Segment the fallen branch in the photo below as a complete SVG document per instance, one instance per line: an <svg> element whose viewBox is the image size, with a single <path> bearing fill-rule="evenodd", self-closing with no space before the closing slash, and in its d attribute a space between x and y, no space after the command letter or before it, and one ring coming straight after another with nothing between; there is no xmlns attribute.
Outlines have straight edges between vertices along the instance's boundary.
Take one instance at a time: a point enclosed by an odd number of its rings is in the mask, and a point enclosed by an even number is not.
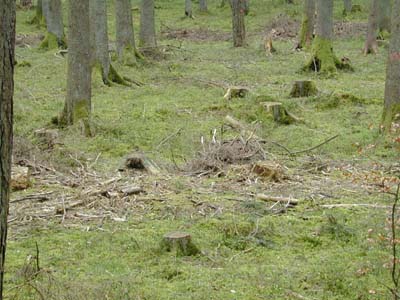
<svg viewBox="0 0 400 300"><path fill-rule="evenodd" d="M261 194L261 193L256 195L256 198L263 201L268 202L285 203L288 205L297 205L299 202L299 200L294 198L284 197L280 197L270 196L265 194Z"/></svg>
<svg viewBox="0 0 400 300"><path fill-rule="evenodd" d="M338 133L337 135L333 136L319 144L310 148L303 150L292 152L291 155L294 155L307 152L314 150L335 139L340 136L339 135Z"/></svg>
<svg viewBox="0 0 400 300"><path fill-rule="evenodd" d="M325 205L320 205L321 208L325 208L329 209L336 208L353 208L362 207L366 208L383 209L391 209L391 206L380 205L374 204L329 204Z"/></svg>
<svg viewBox="0 0 400 300"><path fill-rule="evenodd" d="M50 199L48 196L54 193L52 190L51 192L47 192L43 193L35 194L28 195L23 197L11 200L10 203L15 203L32 200L33 201L37 201L42 202L50 200Z"/></svg>

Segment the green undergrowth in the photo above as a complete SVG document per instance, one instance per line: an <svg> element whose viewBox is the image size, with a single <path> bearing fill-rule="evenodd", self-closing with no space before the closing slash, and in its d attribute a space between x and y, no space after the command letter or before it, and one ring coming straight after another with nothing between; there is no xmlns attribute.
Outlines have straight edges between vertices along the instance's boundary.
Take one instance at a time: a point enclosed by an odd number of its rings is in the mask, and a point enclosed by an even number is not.
<svg viewBox="0 0 400 300"><path fill-rule="evenodd" d="M312 73L297 72L309 59L310 53L293 51L294 39L276 39L273 44L278 53L267 57L261 47L266 27L280 14L301 21L301 0L292 5L283 0L254 1L246 18L249 47L234 49L230 40L231 20L229 5L217 9L218 2L209 1L209 14L199 14L194 1L194 19L183 18L185 8L179 0L157 0L156 23L159 46L166 46L161 59L138 60L133 68L112 61L120 76L142 82L144 86L103 85L99 72L93 72L91 138L83 136L78 125L60 130L58 143L53 148L37 152L31 161L42 161L68 174L71 167L78 167L76 161L96 160L95 171L115 177L115 170L127 154L140 150L161 164L182 166L202 148L201 140L210 141L215 130L218 141L238 137L238 132L223 126L225 116L232 116L267 141L268 158L279 159L287 166L289 174L312 155L327 161L397 162L399 152L393 143L383 143L378 130L382 115L385 74L386 50L382 47L376 56L364 56L360 54L364 43L362 38L335 39L333 45L336 57L348 57L355 72L339 72L328 78ZM190 201L196 188L188 184L186 177L169 174L165 180L176 192L164 203L145 203L150 207L143 215L127 212L127 221L122 223L108 221L69 224L49 223L11 229L6 274L6 299L42 299L37 290L45 295L43 299L219 299L297 299L296 293L308 299L388 299L387 290L382 283L390 285L390 271L383 266L388 262L390 250L378 234L385 234L386 210L362 209L346 209L320 210L312 195L305 195L306 201L294 209L274 216L264 202L246 199L244 203L220 198L211 193L201 195L201 201L222 206L221 212L201 216ZM56 128L50 121L61 113L66 93L66 58L55 50L41 51L38 42L27 47L18 47L15 83L15 135L25 145L39 146L34 131L41 128ZM159 249L163 234L176 230L189 231L202 254L190 257L179 257ZM259 103L268 101L282 102L287 110L304 121L285 125L277 124ZM344 196L339 191L335 197L324 201L335 203L379 203L390 204L390 200L373 194ZM305 98L290 98L291 85L297 80L313 80L319 92L316 96ZM37 37L44 30L25 23L35 15L32 11L18 11L17 34ZM244 98L224 100L225 86L247 86L251 92ZM345 17L347 21L361 22L367 20L369 1L352 1L364 10ZM339 137L310 152L289 159L281 145L292 151L308 149L335 135ZM197 38L167 39L167 32L189 30L199 33ZM111 45L115 39L113 1L109 1L109 32ZM35 242L39 245L41 271L35 278L35 259L26 257L36 255ZM342 21L343 1L335 1L335 18ZM227 197L238 198L228 181L225 186ZM139 32L139 12L133 9L135 32ZM209 178L208 185L221 184L225 178ZM302 177L291 177L293 185L302 184ZM325 187L314 186L317 195ZM132 6L139 7L139 1L134 0ZM268 182L262 188L268 190Z"/></svg>

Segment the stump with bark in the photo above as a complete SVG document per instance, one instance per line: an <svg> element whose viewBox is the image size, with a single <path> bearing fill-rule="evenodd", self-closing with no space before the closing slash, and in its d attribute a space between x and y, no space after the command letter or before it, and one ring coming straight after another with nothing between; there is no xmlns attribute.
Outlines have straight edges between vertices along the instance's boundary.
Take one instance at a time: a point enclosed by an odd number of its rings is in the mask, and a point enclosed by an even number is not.
<svg viewBox="0 0 400 300"><path fill-rule="evenodd" d="M185 232L175 231L177 232L172 232L165 234L161 243L161 249L162 249L168 252L175 252L177 256L191 256L200 253L200 251L197 247L192 241L191 235Z"/></svg>
<svg viewBox="0 0 400 300"><path fill-rule="evenodd" d="M318 91L314 82L310 81L295 81L295 82L290 93L290 96L294 98L305 97L316 95Z"/></svg>
<svg viewBox="0 0 400 300"><path fill-rule="evenodd" d="M250 92L248 88L236 86L237 87L229 87L226 92L224 96L225 101L226 100L230 100L233 98L244 98Z"/></svg>
<svg viewBox="0 0 400 300"><path fill-rule="evenodd" d="M13 191L25 190L31 186L30 172L29 168L20 166L14 166L12 167L11 176L11 181L10 186Z"/></svg>
<svg viewBox="0 0 400 300"><path fill-rule="evenodd" d="M301 122L302 120L296 116L286 110L282 103L278 102L262 102L264 103L260 103L266 110L267 112L271 113L275 122L282 124L287 124L285 125L291 124L297 122Z"/></svg>

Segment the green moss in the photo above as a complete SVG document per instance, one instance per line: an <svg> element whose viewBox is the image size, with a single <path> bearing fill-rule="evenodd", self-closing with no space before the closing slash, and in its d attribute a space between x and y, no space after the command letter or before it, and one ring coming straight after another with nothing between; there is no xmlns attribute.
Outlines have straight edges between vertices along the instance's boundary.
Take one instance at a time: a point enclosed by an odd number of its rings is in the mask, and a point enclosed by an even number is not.
<svg viewBox="0 0 400 300"><path fill-rule="evenodd" d="M332 44L332 40L322 38L318 36L316 36L313 42L312 47L312 56L311 61L307 64L305 68L313 71L317 71L321 73L327 74L331 74L337 71L335 60L335 56L333 52Z"/></svg>
<svg viewBox="0 0 400 300"><path fill-rule="evenodd" d="M392 126L393 121L398 120L399 120L400 112L400 103L393 103L393 104L389 106L385 106L384 109L382 119L382 129L386 132L390 132L390 130Z"/></svg>
<svg viewBox="0 0 400 300"><path fill-rule="evenodd" d="M41 49L48 49L48 50L60 48L66 48L66 42L64 34L63 37L60 39L54 34L50 32L47 32L45 37L43 41L41 43L39 47Z"/></svg>
<svg viewBox="0 0 400 300"><path fill-rule="evenodd" d="M299 39L298 48L305 48L308 46L307 43L307 31L309 24L309 19L305 16L304 16L302 21L300 33Z"/></svg>
<svg viewBox="0 0 400 300"><path fill-rule="evenodd" d="M90 107L88 107L88 101L84 99L77 101L74 106L73 115L73 122L75 123L79 121L81 121L83 125L83 129L85 137L86 136L92 136L92 130L90 120Z"/></svg>

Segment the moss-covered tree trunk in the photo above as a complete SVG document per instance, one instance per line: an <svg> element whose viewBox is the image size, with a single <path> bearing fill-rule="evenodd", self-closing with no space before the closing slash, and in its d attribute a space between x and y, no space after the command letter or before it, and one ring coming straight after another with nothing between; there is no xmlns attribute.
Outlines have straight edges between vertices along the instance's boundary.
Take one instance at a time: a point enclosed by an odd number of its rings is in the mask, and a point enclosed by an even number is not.
<svg viewBox="0 0 400 300"><path fill-rule="evenodd" d="M13 78L15 58L15 23L16 19L15 14L15 0L4 0L0 2L0 96L0 300L3 299L3 291L4 273L7 233L8 228L7 223L9 208L11 169L12 143L13 137L13 104L14 82Z"/></svg>
<svg viewBox="0 0 400 300"><path fill-rule="evenodd" d="M145 48L150 49L150 50L157 47L155 27L155 19L154 0L142 0L141 10L140 25L139 42L139 46Z"/></svg>
<svg viewBox="0 0 400 300"><path fill-rule="evenodd" d="M379 0L378 15L378 27L379 31L383 37L387 36L387 34L391 32L391 0Z"/></svg>
<svg viewBox="0 0 400 300"><path fill-rule="evenodd" d="M241 47L246 45L246 41L245 20L245 7L246 5L245 0L231 0L232 16L233 41L234 48L235 47Z"/></svg>
<svg viewBox="0 0 400 300"><path fill-rule="evenodd" d="M203 12L204 13L208 11L207 2L207 0L199 0L199 8L200 12Z"/></svg>
<svg viewBox="0 0 400 300"><path fill-rule="evenodd" d="M192 18L193 17L192 10L192 1L190 0L185 0L185 16L188 17Z"/></svg>
<svg viewBox="0 0 400 300"><path fill-rule="evenodd" d="M302 23L299 37L299 41L297 47L299 49L306 48L310 47L313 39L314 28L315 22L315 0L305 0L304 3L304 10Z"/></svg>
<svg viewBox="0 0 400 300"><path fill-rule="evenodd" d="M50 1L52 0L41 0L42 4L43 23L44 24L48 23L47 22L47 20L50 8Z"/></svg>
<svg viewBox="0 0 400 300"><path fill-rule="evenodd" d="M43 13L43 9L42 0L37 0L36 8L35 11L35 15L29 23L31 24L35 24L39 26L44 25L45 23L45 21Z"/></svg>
<svg viewBox="0 0 400 300"><path fill-rule="evenodd" d="M90 34L92 61L92 66L99 69L101 73L103 83L109 86L114 82L120 84L127 85L124 79L119 75L111 64L109 52L108 27L107 22L107 4L106 0L90 0Z"/></svg>
<svg viewBox="0 0 400 300"><path fill-rule="evenodd" d="M134 65L136 62L136 57L141 57L140 53L137 51L135 43L133 25L132 13L132 9L130 0L116 0L115 4L116 18L116 47L118 59L121 63L128 65Z"/></svg>
<svg viewBox="0 0 400 300"><path fill-rule="evenodd" d="M377 37L378 26L377 21L378 6L380 0L371 0L370 15L369 13L368 27L364 49L363 51L365 55L372 53L372 54L376 54L378 50Z"/></svg>
<svg viewBox="0 0 400 300"><path fill-rule="evenodd" d="M352 0L344 0L344 7L343 14L346 15L351 14L352 10Z"/></svg>
<svg viewBox="0 0 400 300"><path fill-rule="evenodd" d="M382 125L386 132L390 130L393 121L400 121L400 107L400 0L394 0L392 16L392 35L390 41L389 51L386 75L385 95Z"/></svg>
<svg viewBox="0 0 400 300"><path fill-rule="evenodd" d="M69 17L68 21L69 25L68 29L69 37L68 39L69 45L67 67L67 92L64 109L61 116L60 120L63 125L70 125L82 120L85 135L90 136L91 134L90 122L91 108L91 60L89 8L89 0L69 0Z"/></svg>
<svg viewBox="0 0 400 300"><path fill-rule="evenodd" d="M47 32L45 38L41 43L40 47L45 49L66 48L66 41L64 31L63 17L62 10L62 4L61 0L44 0L46 7L47 13L46 11L46 16Z"/></svg>

